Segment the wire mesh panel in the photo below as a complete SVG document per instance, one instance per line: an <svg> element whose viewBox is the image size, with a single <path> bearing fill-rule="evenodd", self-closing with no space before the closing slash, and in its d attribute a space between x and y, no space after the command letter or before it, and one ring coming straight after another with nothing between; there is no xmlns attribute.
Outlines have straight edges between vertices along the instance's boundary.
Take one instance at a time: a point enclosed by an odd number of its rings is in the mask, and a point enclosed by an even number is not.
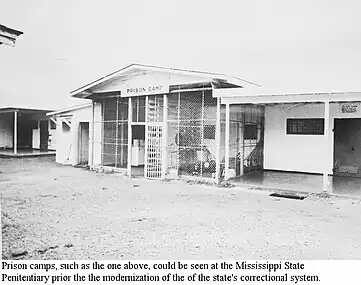
<svg viewBox="0 0 361 285"><path fill-rule="evenodd" d="M182 92L171 94L168 98L168 165L169 173L173 176L185 176L215 178L216 166L216 115L217 99L212 97L211 90L203 90Z"/></svg>
<svg viewBox="0 0 361 285"><path fill-rule="evenodd" d="M128 154L128 103L127 98L113 97L111 98L105 98L101 100L102 110L102 120L94 122L95 128L101 129L101 165L117 168L124 168L127 166Z"/></svg>
<svg viewBox="0 0 361 285"><path fill-rule="evenodd" d="M163 95L154 95L148 97L148 115L147 122L163 122L163 104L164 104L163 100Z"/></svg>
<svg viewBox="0 0 361 285"><path fill-rule="evenodd" d="M163 151L162 144L162 126L158 125L148 125L147 128L147 147L146 168L145 173L147 178L160 179L162 174L162 155Z"/></svg>
<svg viewBox="0 0 361 285"><path fill-rule="evenodd" d="M229 142L223 142L229 146L229 167L228 171L229 177L239 176L256 170L261 170L263 167L264 121L264 109L262 106L250 105L230 105L230 118L229 127L230 131ZM223 117L222 122L222 133L225 126L225 120Z"/></svg>

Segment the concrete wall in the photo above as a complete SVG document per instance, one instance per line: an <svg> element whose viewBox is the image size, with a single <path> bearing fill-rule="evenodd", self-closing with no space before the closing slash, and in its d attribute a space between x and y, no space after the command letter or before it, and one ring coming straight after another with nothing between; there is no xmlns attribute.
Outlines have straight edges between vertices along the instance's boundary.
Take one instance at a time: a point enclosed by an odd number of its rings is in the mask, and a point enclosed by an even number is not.
<svg viewBox="0 0 361 285"><path fill-rule="evenodd" d="M0 148L12 148L13 146L13 114L0 114Z"/></svg>
<svg viewBox="0 0 361 285"><path fill-rule="evenodd" d="M80 135L79 126L80 122L89 122L89 127L91 130L92 114L92 106L83 108L79 109L60 114L57 119L56 142L56 162L63 164L68 164L75 165L79 163L79 159L78 155L79 149L79 133ZM70 129L67 124L64 122L66 119L72 123ZM91 151L89 151L89 156L91 156ZM95 108L99 110L99 107ZM88 145L91 147L91 144Z"/></svg>
<svg viewBox="0 0 361 285"><path fill-rule="evenodd" d="M286 122L287 118L324 118L324 104L284 104L265 106L265 131L264 154L264 168L274 170L293 171L317 173L323 173L325 166L325 160L328 166L328 172L332 175L334 144L334 135L333 131L335 118L361 118L360 110L356 113L346 114L341 113L340 108L340 103L330 103L330 139L329 143L331 146L327 154L325 151L325 140L323 135L286 135Z"/></svg>

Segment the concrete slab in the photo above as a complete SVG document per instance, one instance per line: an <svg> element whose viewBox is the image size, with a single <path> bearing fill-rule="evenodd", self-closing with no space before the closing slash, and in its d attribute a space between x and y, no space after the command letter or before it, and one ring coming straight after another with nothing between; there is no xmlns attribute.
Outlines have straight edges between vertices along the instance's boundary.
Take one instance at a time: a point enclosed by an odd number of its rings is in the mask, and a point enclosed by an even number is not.
<svg viewBox="0 0 361 285"><path fill-rule="evenodd" d="M56 151L52 150L42 151L43 150L27 149L21 149L17 150L17 154L14 154L14 150L12 149L2 149L4 150L0 150L0 157L3 158L15 158L30 157L49 156L54 156L56 155Z"/></svg>
<svg viewBox="0 0 361 285"><path fill-rule="evenodd" d="M289 172L267 171L260 171L247 174L242 177L232 179L229 181L236 185L245 185L257 187L264 187L290 191L314 193L318 193L322 192L322 175L314 174L297 173ZM329 176L330 193L334 194L352 196L361 196L361 178L356 177L347 177Z"/></svg>

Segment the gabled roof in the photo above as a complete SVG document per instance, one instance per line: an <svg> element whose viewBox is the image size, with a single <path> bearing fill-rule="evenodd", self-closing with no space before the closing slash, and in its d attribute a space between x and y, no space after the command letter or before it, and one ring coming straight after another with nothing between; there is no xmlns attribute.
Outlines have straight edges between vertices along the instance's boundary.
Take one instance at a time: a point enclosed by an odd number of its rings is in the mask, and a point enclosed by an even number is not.
<svg viewBox="0 0 361 285"><path fill-rule="evenodd" d="M246 80L240 78L219 73L215 73L198 71L182 69L161 67L157 66L140 64L132 64L125 67L107 75L98 79L79 88L71 91L71 96L78 97L87 97L82 95L86 94L92 88L98 85L119 77L129 75L131 71L139 70L148 71L155 71L172 74L181 75L185 75L204 78L208 78L211 82L213 80L217 81L218 80L227 83L233 87L256 86L260 86L256 84Z"/></svg>
<svg viewBox="0 0 361 285"><path fill-rule="evenodd" d="M66 108L51 112L50 112L45 115L50 116L54 116L59 115L63 113L71 112L77 110L90 107L92 106L92 103L88 103L88 104L79 105Z"/></svg>

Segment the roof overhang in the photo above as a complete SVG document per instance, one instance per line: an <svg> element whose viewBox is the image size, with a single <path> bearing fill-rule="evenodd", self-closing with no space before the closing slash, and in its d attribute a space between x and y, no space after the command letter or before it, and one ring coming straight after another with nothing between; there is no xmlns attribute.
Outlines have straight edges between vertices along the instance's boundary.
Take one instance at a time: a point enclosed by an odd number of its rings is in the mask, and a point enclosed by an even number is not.
<svg viewBox="0 0 361 285"><path fill-rule="evenodd" d="M139 82L141 77L147 77L157 83L164 83L169 88L177 88L181 89L182 86L207 85L211 85L217 88L243 88L246 86L258 86L251 82L235 77L222 74L179 69L137 64L133 64L107 75L99 79L77 89L71 92L71 96L79 98L89 98L94 94L114 92L119 92L120 96L127 97L123 91L129 82L134 81Z"/></svg>
<svg viewBox="0 0 361 285"><path fill-rule="evenodd" d="M13 29L7 27L3 25L0 25L0 45L3 44L13 46L15 46L15 43L18 36L19 36L24 33L23 32Z"/></svg>
<svg viewBox="0 0 361 285"><path fill-rule="evenodd" d="M20 108L10 107L6 107L4 108L0 108L0 114L3 113L12 113L16 112L24 114L29 114L46 115L46 113L51 111L53 110L36 109Z"/></svg>
<svg viewBox="0 0 361 285"><path fill-rule="evenodd" d="M88 108L92 106L92 104L91 103L87 103L89 104L79 105L75 106L59 110L47 113L45 114L48 116L55 116L64 115L66 113L70 113L77 110L85 108Z"/></svg>
<svg viewBox="0 0 361 285"><path fill-rule="evenodd" d="M286 93L282 94L278 93L262 93L262 91L250 90L244 90L237 88L238 89L226 90L228 89L220 90L215 90L215 97L221 97L221 104L264 104L287 103L299 103L310 102L314 103L321 102L356 102L361 101L361 92L328 92L306 93Z"/></svg>

